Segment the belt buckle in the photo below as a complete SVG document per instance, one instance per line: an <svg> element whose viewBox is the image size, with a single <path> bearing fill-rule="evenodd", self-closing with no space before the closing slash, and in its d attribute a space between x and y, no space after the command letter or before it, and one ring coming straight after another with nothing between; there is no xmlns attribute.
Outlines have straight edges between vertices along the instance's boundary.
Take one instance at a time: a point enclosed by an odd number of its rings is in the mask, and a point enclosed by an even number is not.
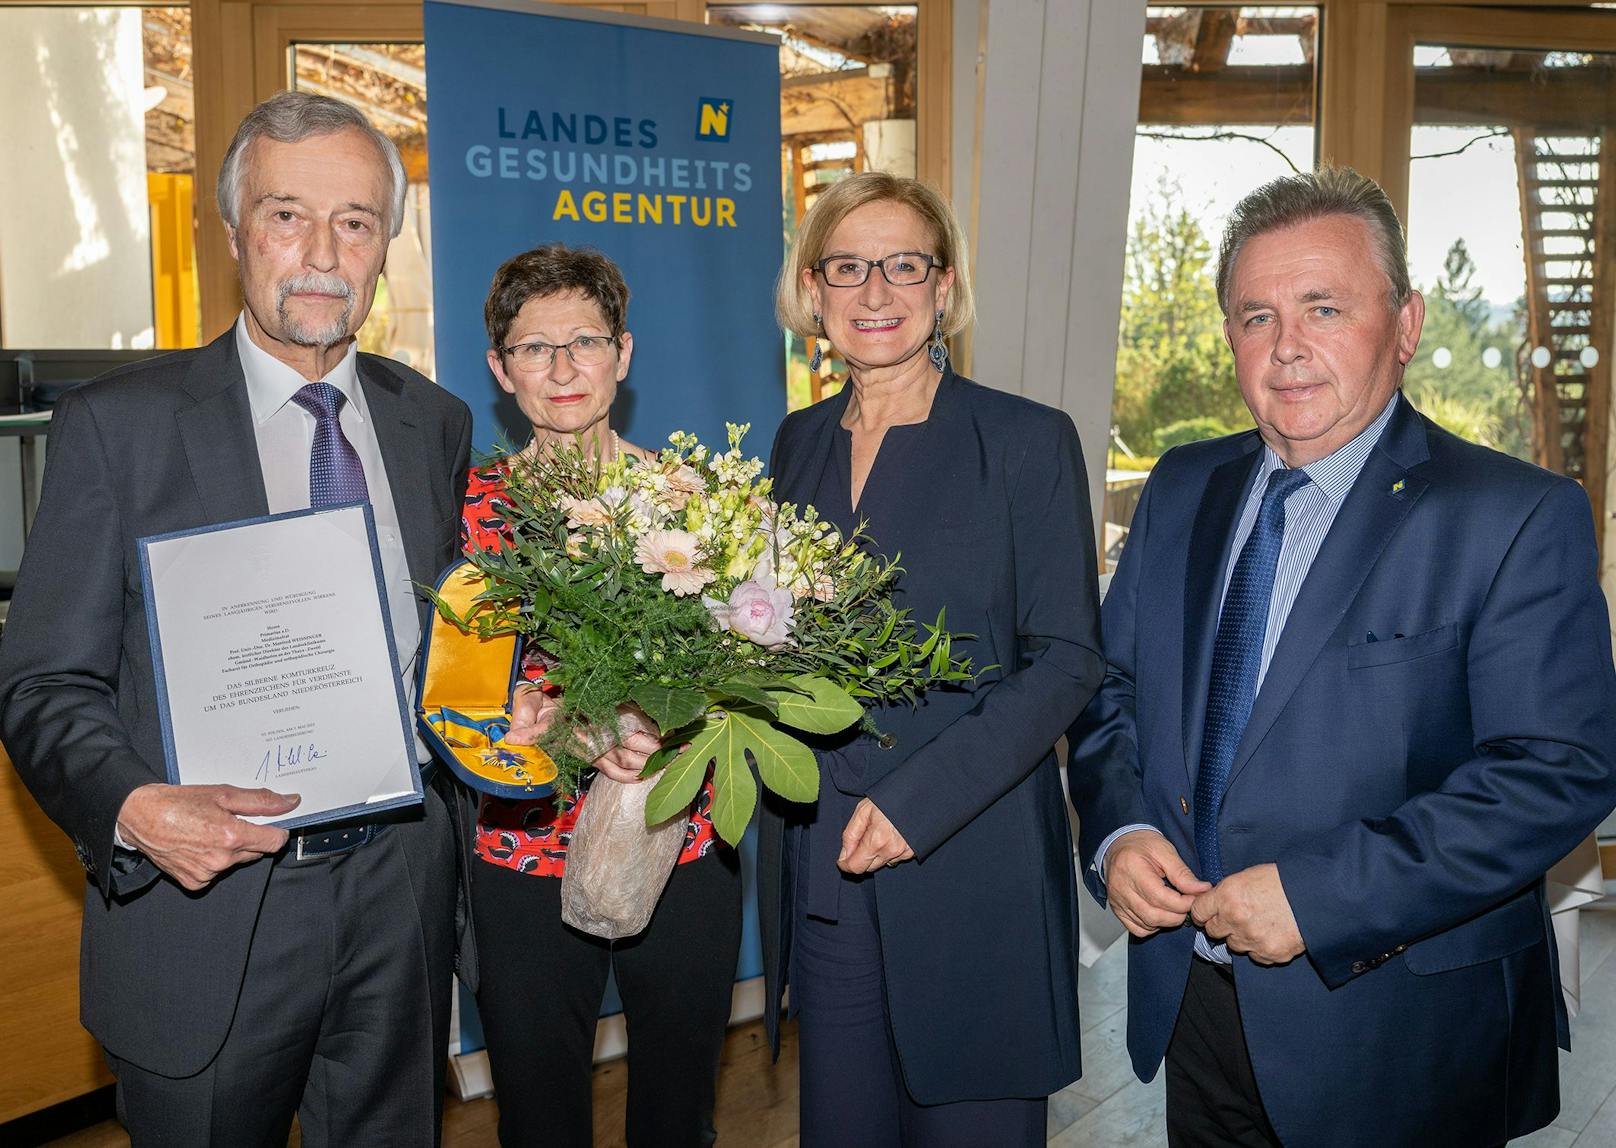
<svg viewBox="0 0 1616 1148"><path fill-rule="evenodd" d="M323 832L312 832L300 833L296 836L294 855L296 861L335 856L354 851L374 838L378 826L367 824ZM330 842L324 847L312 848L310 842ZM351 836L353 840L345 840Z"/></svg>

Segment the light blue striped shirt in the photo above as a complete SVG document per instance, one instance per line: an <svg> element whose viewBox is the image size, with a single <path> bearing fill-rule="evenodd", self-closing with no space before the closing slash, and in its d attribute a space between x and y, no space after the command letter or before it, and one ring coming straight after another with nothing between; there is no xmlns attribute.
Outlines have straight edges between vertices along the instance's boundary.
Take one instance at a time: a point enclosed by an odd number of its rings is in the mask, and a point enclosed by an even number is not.
<svg viewBox="0 0 1616 1148"><path fill-rule="evenodd" d="M1285 500L1285 526L1277 565L1256 686L1260 693L1269 665L1297 595L1328 532L1395 409L1399 397L1395 393L1380 414L1355 437L1334 452L1302 468L1310 480ZM1257 473L1238 520L1224 575L1222 592L1226 594L1238 556L1252 530L1272 473L1286 467L1282 459L1265 443ZM1195 944L1197 955L1227 965L1233 961L1225 945L1212 943L1203 933L1197 933ZM1156 826L1130 823L1110 834L1098 849L1095 864L1103 879L1105 858L1113 842L1124 833Z"/></svg>

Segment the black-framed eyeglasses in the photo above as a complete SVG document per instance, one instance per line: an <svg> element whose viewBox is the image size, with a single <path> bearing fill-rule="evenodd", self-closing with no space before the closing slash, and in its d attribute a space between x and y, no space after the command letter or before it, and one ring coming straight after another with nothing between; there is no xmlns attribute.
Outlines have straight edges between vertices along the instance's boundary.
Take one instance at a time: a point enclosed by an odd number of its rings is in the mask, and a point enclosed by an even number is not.
<svg viewBox="0 0 1616 1148"><path fill-rule="evenodd" d="M586 367L600 365L608 360L618 341L613 337L594 335L580 335L564 344L553 344L541 341L533 341L501 348L501 354L509 359L517 369L528 372L548 371L553 365L557 351L565 349L571 362L576 366Z"/></svg>
<svg viewBox="0 0 1616 1148"><path fill-rule="evenodd" d="M894 286L912 286L925 282L933 268L943 266L942 262L932 255L916 252L899 252L874 260L848 255L834 256L820 260L814 267L830 287L856 287L865 283L872 269L879 267L887 282Z"/></svg>

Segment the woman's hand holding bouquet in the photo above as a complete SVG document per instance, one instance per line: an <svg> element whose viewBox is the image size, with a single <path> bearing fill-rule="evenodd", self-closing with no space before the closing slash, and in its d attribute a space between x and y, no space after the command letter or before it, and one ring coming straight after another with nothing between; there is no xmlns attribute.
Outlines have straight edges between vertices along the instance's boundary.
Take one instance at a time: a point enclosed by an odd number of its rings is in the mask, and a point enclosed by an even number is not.
<svg viewBox="0 0 1616 1148"><path fill-rule="evenodd" d="M798 803L816 799L819 773L813 754L795 734L833 735L864 719L863 702L915 701L923 689L971 681L969 662L954 659L943 618L921 628L892 603L900 568L866 553L863 537L843 538L810 508L774 504L761 461L740 453L746 428L730 424L728 450L715 454L681 431L654 460L626 454L602 463L572 448L512 457L506 482L505 543L469 557L487 585L470 615L451 619L484 635L518 632L545 652L559 698L518 697L508 740L531 736L558 763L558 788L576 792L590 767L619 780L646 754L639 776L658 778L644 815L653 826L685 812L711 769L714 825L721 838L735 844L749 821L758 799L752 765L765 786ZM616 747L603 743L605 730L614 731Z"/></svg>

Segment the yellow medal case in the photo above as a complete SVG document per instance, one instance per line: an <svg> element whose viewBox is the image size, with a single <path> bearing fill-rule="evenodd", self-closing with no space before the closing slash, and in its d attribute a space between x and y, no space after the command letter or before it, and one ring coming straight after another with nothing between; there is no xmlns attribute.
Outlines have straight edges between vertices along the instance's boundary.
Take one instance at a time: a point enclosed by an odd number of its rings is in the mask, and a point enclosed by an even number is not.
<svg viewBox="0 0 1616 1148"><path fill-rule="evenodd" d="M515 633L486 639L462 630L434 609L423 643L418 695L418 723L422 737L436 755L470 788L499 797L530 799L551 795L557 769L549 756L535 746L510 745L502 741L510 725L508 704L520 667L520 642ZM451 566L439 579L436 592L460 617L468 617L486 583L471 563L463 561Z"/></svg>

